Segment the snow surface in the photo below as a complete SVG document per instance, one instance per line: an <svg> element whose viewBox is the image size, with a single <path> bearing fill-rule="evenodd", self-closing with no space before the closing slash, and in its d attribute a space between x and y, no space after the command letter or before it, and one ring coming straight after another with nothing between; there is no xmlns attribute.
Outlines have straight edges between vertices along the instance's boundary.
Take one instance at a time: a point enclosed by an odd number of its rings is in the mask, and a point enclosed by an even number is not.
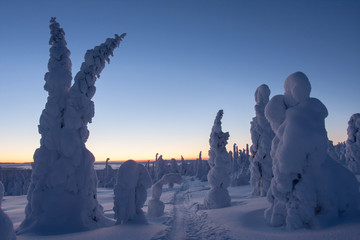
<svg viewBox="0 0 360 240"><path fill-rule="evenodd" d="M206 193L210 188L209 184L189 177L185 177L182 185L175 185L173 189L164 188L160 199L165 203L165 211L162 217L148 217L149 225L124 224L83 232L50 236L28 235L18 235L17 240L99 240L116 240L120 239L133 240L178 239L189 239L196 240L200 239L215 240L231 239L246 240L354 240L360 239L360 212L356 211L353 215L341 217L332 225L322 229L304 229L292 231L286 231L281 228L275 228L268 225L263 216L264 210L270 206L265 197L252 197L252 187L248 185L228 188L232 201L230 207L218 209L206 210L203 205L203 200ZM26 203L26 196L7 196L3 203L3 208L13 222L16 228L24 218L24 210ZM103 207L106 217L113 218L113 191L110 189L98 188L98 200ZM143 209L147 213L147 201ZM148 201L150 198L150 190L148 190Z"/></svg>

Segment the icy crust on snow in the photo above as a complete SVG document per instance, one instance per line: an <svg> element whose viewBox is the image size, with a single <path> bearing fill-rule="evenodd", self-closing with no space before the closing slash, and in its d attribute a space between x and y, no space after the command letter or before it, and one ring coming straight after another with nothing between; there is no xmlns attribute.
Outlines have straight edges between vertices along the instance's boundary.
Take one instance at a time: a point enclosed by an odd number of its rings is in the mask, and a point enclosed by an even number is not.
<svg viewBox="0 0 360 240"><path fill-rule="evenodd" d="M272 170L272 159L270 155L272 139L274 138L274 134L268 121L266 118L264 113L266 104L269 102L270 90L267 85L263 84L256 89L255 96L256 103L255 108L256 115L252 120L250 129L252 142L253 143L250 149L252 155L250 159L250 171L251 173L250 182L254 189L253 195L260 196L266 196L267 193L270 186L271 180L273 175Z"/></svg>
<svg viewBox="0 0 360 240"><path fill-rule="evenodd" d="M95 92L94 87L95 79L100 73L112 52L119 44L122 38L118 36L113 39L107 39L105 43L86 54L81 70L75 78L75 84L69 89L71 70L69 55L64 38L64 32L52 17L50 26L51 34L50 43L52 47L50 51L49 71L45 76L46 83L45 88L49 94L48 101L40 119L39 131L42 137L40 147L34 152L34 161L30 187L27 194L28 203L25 210L26 217L17 230L19 234L29 232L37 232L43 234L51 234L73 232L97 228L108 225L111 221L103 216L103 208L98 204L96 192L97 179L93 164L95 159L91 152L86 149L85 143L88 135L87 124L93 116L93 103L90 99Z"/></svg>
<svg viewBox="0 0 360 240"><path fill-rule="evenodd" d="M4 195L4 187L1 181L0 182L0 239L3 240L15 240L16 238L15 232L14 231L13 224L10 219L4 212L1 207L1 205Z"/></svg>
<svg viewBox="0 0 360 240"><path fill-rule="evenodd" d="M208 162L211 168L207 176L209 184L211 185L211 189L206 195L204 199L204 204L206 208L211 209L217 208L221 208L229 206L231 201L227 188L230 184L231 160L229 154L226 149L227 141L229 137L229 133L227 131L226 133L222 132L221 124L221 120L223 115L223 110L219 110L215 119L210 136L209 143L210 143L209 158Z"/></svg>
<svg viewBox="0 0 360 240"><path fill-rule="evenodd" d="M352 115L348 123L347 133L348 137L348 138L346 142L346 155L347 165L350 170L355 173L360 173L360 113L357 113Z"/></svg>
<svg viewBox="0 0 360 240"><path fill-rule="evenodd" d="M162 193L162 189L164 184L172 185L177 184L181 184L182 182L182 178L180 174L178 173L170 173L165 175L162 178L151 186L151 198L148 202L148 210L147 215L151 217L158 217L163 215L165 206L163 202L160 199Z"/></svg>
<svg viewBox="0 0 360 240"><path fill-rule="evenodd" d="M267 197L271 205L265 212L265 218L274 226L283 226L289 229L294 229L306 227L317 228L328 224L339 216L357 209L359 202L359 184L352 173L330 158L327 154L328 139L324 121L328 113L326 108L318 99L309 97L311 88L310 83L305 74L298 72L289 76L285 82L285 94L273 97L265 108L265 114L275 133L275 137L272 142L271 156L273 160L273 177Z"/></svg>
<svg viewBox="0 0 360 240"><path fill-rule="evenodd" d="M118 171L117 180L114 190L114 205L115 219L117 220L116 224L121 224L126 222L141 223L146 223L146 220L142 208L147 198L147 189L151 187L152 181L148 172L146 168L141 164L139 164L132 160L129 160L122 164Z"/></svg>

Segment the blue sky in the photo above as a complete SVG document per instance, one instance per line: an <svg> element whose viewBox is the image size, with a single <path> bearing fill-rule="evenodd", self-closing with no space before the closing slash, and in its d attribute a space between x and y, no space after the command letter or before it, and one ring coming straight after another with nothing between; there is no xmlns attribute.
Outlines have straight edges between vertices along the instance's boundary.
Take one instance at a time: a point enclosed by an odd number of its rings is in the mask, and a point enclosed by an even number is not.
<svg viewBox="0 0 360 240"><path fill-rule="evenodd" d="M257 1L199 1L169 1L163 0L145 1L10 1L0 0L0 30L1 34L0 83L0 161L31 161L33 153L39 145L40 136L37 131L38 120L46 101L47 94L43 88L49 53L49 18L55 16L66 33L66 38L71 55L74 77L79 68L86 50L100 44L108 37L125 32L128 34L96 83L97 91L94 98L96 114L90 127L90 137L86 145L99 162L109 157L114 160L141 159L152 159L158 151L165 158L195 157L201 150L206 157L209 148L208 139L218 109L224 109L223 130L230 132L228 150L236 143L242 148L250 142L250 122L254 114L254 93L257 87L264 83L270 87L271 95L282 94L284 78L296 71L303 71L309 78L312 85L311 96L319 99L327 106L329 113L326 123L329 138L335 142L346 140L347 122L352 114L360 111L359 77L360 73L360 1L309 1Z"/></svg>

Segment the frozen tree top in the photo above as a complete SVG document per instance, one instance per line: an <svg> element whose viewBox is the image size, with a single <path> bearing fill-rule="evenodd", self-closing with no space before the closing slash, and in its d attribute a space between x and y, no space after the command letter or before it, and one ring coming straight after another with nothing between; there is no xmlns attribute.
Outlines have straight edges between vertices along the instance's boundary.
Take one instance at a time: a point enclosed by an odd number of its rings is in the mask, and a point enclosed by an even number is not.
<svg viewBox="0 0 360 240"><path fill-rule="evenodd" d="M51 37L49 41L49 44L52 45L55 43L60 43L65 45L67 44L65 40L65 33L63 29L61 27L60 29L60 24L57 22L55 17L52 17L50 21L50 29Z"/></svg>
<svg viewBox="0 0 360 240"><path fill-rule="evenodd" d="M300 72L296 72L287 77L285 81L284 86L285 91L284 96L285 104L289 107L295 106L296 105L307 100L310 97L311 87L310 83L307 77L304 73Z"/></svg>
<svg viewBox="0 0 360 240"><path fill-rule="evenodd" d="M223 110L221 110L223 109L219 110L216 117L214 121L214 126L213 124L212 132L214 132L218 133L222 132L221 124L221 120L223 116Z"/></svg>
<svg viewBox="0 0 360 240"><path fill-rule="evenodd" d="M261 84L256 90L255 95L255 100L257 104L259 104L263 105L267 103L269 101L270 91L269 87L265 84Z"/></svg>

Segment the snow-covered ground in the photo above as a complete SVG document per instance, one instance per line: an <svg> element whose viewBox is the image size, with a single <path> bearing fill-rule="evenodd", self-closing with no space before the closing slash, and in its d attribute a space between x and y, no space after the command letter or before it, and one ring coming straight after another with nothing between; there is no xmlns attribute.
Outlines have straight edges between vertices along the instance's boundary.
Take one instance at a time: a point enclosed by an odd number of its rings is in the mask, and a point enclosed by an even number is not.
<svg viewBox="0 0 360 240"><path fill-rule="evenodd" d="M263 212L269 205L265 197L251 197L252 189L249 185L228 188L232 201L230 207L219 209L205 210L203 206L203 200L206 193L210 188L207 182L202 182L186 177L182 185L176 185L170 190L165 185L160 199L165 203L165 214L160 217L148 218L149 225L125 224L84 232L61 235L48 236L28 235L19 235L17 240L42 240L46 239L53 240L78 240L82 239L93 240L99 239L103 240L122 239L133 240L150 239L221 239L257 240L264 239L270 240L293 239L298 240L302 239L351 240L360 240L360 212L355 213L351 216L344 216L335 224L327 228L314 230L304 229L293 231L288 231L271 227L264 221ZM16 228L24 218L24 210L26 203L26 196L7 196L1 205L13 222ZM98 188L98 197L107 217L113 218L113 191L110 189ZM147 211L147 202L142 210ZM151 198L150 190L147 199Z"/></svg>

